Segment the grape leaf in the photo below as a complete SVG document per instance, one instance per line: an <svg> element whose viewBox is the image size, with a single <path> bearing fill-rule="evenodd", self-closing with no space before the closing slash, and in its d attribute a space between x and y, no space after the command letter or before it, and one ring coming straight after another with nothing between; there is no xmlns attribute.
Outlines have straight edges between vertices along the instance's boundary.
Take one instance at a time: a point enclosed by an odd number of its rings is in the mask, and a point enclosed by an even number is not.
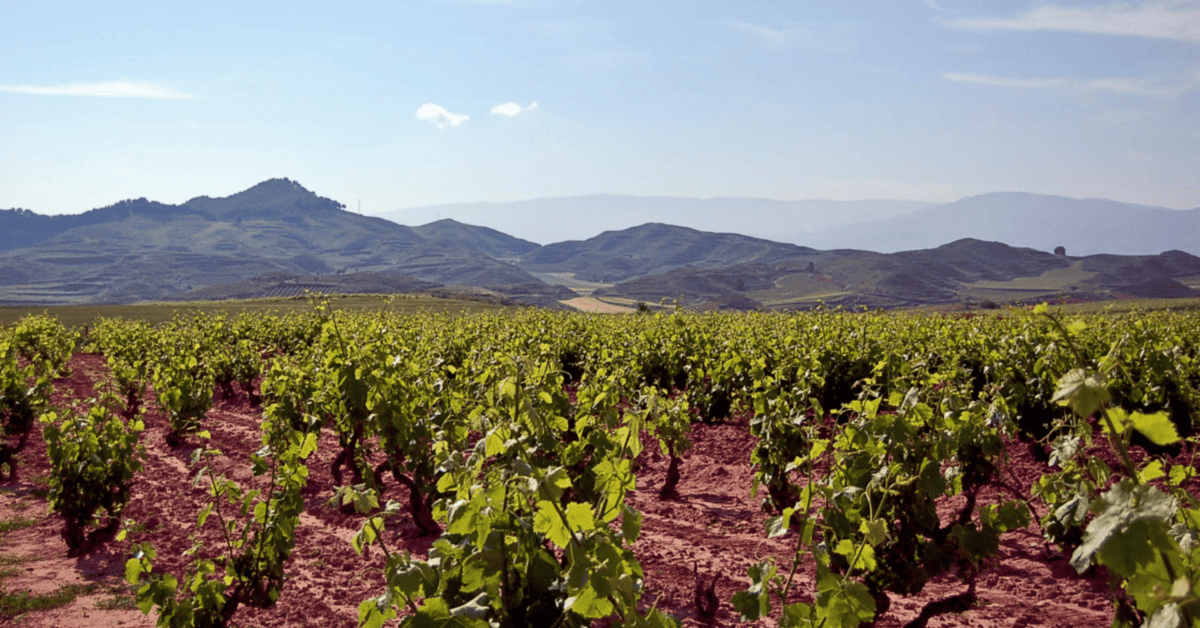
<svg viewBox="0 0 1200 628"><path fill-rule="evenodd" d="M1090 565L1093 556L1116 535L1123 533L1133 523L1144 520L1169 521L1178 506L1175 499L1153 487L1144 485L1136 485L1129 479L1125 479L1101 496L1093 508L1098 514L1087 527L1084 542L1072 553L1071 564L1079 573L1083 573Z"/></svg>
<svg viewBox="0 0 1200 628"><path fill-rule="evenodd" d="M1180 438L1173 424L1165 413L1161 412L1147 415L1139 412L1135 412L1129 417L1135 429L1157 445L1165 445L1177 442Z"/></svg>
<svg viewBox="0 0 1200 628"><path fill-rule="evenodd" d="M623 507L624 512L622 516L622 534L627 544L633 544L639 536L644 515L626 503Z"/></svg>
<svg viewBox="0 0 1200 628"><path fill-rule="evenodd" d="M1109 396L1104 377L1099 374L1090 374L1083 369L1077 368L1070 371L1059 379L1058 387L1051 401L1070 406L1080 417L1088 417L1098 409L1102 403L1108 400Z"/></svg>
<svg viewBox="0 0 1200 628"><path fill-rule="evenodd" d="M750 566L746 571L751 580L751 586L746 590L736 592L731 601L743 621L752 621L768 615L771 609L768 585L776 572L776 566L768 561L764 561Z"/></svg>

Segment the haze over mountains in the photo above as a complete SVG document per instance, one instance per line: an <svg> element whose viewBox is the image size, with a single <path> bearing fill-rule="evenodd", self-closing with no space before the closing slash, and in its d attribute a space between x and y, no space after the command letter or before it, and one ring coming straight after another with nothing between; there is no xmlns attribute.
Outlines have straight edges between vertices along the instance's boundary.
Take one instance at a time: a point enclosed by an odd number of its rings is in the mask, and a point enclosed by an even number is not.
<svg viewBox="0 0 1200 628"><path fill-rule="evenodd" d="M542 306L617 307L668 300L702 308L806 308L821 302L850 306L895 307L1032 299L1065 295L1077 299L1200 295L1200 237L1196 237L1200 210L1172 211L1093 199L1077 200L1028 194L991 194L940 206L899 202L784 202L753 199L636 199L632 197L591 197L511 203L546 224L592 224L604 220L636 220L637 213L668 205L691 222L744 224L782 234L819 225L802 239L836 245L806 246L729 231L724 233L642 220L634 226L543 246L496 229L445 219L413 227L345 211L342 204L319 196L288 179L273 179L226 198L199 197L175 206L138 198L73 216L45 216L26 210L0 210L0 303L52 304L283 295L303 292L391 292L456 288ZM875 219L852 227L838 222L869 215ZM1051 253L1054 246L1066 246L1066 255ZM921 249L891 254L879 251Z"/></svg>
<svg viewBox="0 0 1200 628"><path fill-rule="evenodd" d="M885 253L931 248L963 238L994 240L1012 245L1047 250L1062 246L1072 255L1116 254L1129 255L1154 254L1174 249L1200 256L1200 209L1177 210L1124 203L1103 199L1080 199L1024 193L991 193L962 199L952 203L925 207L904 215L887 217L851 225L832 226L806 235L802 242L817 248L863 248Z"/></svg>
<svg viewBox="0 0 1200 628"><path fill-rule="evenodd" d="M644 197L621 195L589 195L533 199L502 203L490 202L446 204L412 208L375 214L394 222L411 225L449 219L468 224L485 226L542 244L571 240L584 240L605 231L619 230L644 224L651 221L684 226L703 231L732 232L784 242L798 242L802 236L824 229L858 222L899 216L934 205L923 201L873 200L849 201L812 200L788 201L754 198L709 198Z"/></svg>
<svg viewBox="0 0 1200 628"><path fill-rule="evenodd" d="M818 200L786 201L746 198L702 199L608 195L550 198L499 203L463 203L413 208L377 214L400 224L421 224L443 218L486 227L542 244L567 240L584 240L604 231L627 229L650 221L679 225L703 231L730 232L821 249L851 248L885 253L932 248L963 238L1005 242L1010 245L1048 250L1064 245L1073 254L1087 255L1105 253L1131 255L1154 254L1174 249L1200 256L1200 209L1177 210L1098 199L1079 199L1037 194L1002 192L969 197L948 204L885 200L841 201Z"/></svg>

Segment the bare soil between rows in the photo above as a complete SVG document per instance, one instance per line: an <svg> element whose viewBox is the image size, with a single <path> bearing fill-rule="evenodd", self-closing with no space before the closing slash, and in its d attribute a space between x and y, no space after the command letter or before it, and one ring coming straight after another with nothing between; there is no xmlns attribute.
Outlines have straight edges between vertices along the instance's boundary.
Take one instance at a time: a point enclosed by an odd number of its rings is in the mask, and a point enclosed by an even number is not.
<svg viewBox="0 0 1200 628"><path fill-rule="evenodd" d="M196 515L208 500L204 482L193 484L195 469L188 464L194 442L173 449L164 441L170 426L149 395L142 440L148 455L124 516L138 522L126 540L102 542L82 556L70 556L60 534L63 519L49 512L43 491L50 467L38 427L23 452L17 479L0 483L0 520L33 519L33 525L5 533L0 548L3 590L47 593L71 584L92 586L69 605L16 618L22 627L85 626L96 628L153 626L156 618L135 608L122 576L132 543L151 542L159 553L154 568L181 577L192 557L183 555L197 537L205 540L204 553L219 549L221 543L212 520L197 532ZM645 515L641 537L632 548L646 572L644 600L681 619L685 626L702 626L694 604L695 570L706 584L715 578L719 606L714 625L739 625L729 599L748 586L747 567L770 555L785 569L795 549L794 535L767 540L760 500L750 495L753 475L749 461L753 442L744 419L717 425L693 425L693 448L684 459L677 500L659 500L658 491L666 475L667 460L650 441L639 460L638 487L628 501ZM305 626L356 626L359 602L382 592L382 555L376 550L359 557L349 543L362 521L326 505L335 485L328 468L337 450L336 437L327 431L311 461L306 510L296 530L296 547L286 569L289 579L276 606L267 610L238 608L233 625L289 628ZM1048 550L1036 525L1004 535L996 563L977 580L978 603L963 613L936 616L928 627L1069 627L1110 625L1113 616L1106 577L1099 573L1078 576L1064 557ZM248 485L252 482L248 455L261 447L259 424L261 412L240 389L231 399L219 395L205 423L223 456L213 461L214 469ZM917 616L925 604L966 591L966 585L947 575L930 582L919 597L892 597L891 609L875 623L880 628L900 627ZM92 397L94 385L107 375L102 355L78 354L72 360L72 376L56 383L55 405L61 407ZM386 538L390 546L423 557L434 538L422 535L408 518L390 522ZM1013 447L1004 475L1012 485L1025 490L1047 469L1020 447ZM812 598L812 566L805 566L795 599ZM385 496L407 505L407 492L391 483ZM775 625L775 619L741 625ZM947 517L955 505L946 503Z"/></svg>

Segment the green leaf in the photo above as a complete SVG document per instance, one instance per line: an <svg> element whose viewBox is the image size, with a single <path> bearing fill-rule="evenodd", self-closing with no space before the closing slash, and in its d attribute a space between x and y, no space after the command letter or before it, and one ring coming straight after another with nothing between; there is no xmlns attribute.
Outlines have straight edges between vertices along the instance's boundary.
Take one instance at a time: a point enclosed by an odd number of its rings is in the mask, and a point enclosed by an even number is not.
<svg viewBox="0 0 1200 628"><path fill-rule="evenodd" d="M126 561L125 576L126 581L130 584L138 584L143 568L141 558L132 558Z"/></svg>
<svg viewBox="0 0 1200 628"><path fill-rule="evenodd" d="M563 605L565 609L571 610L589 619L599 619L612 613L614 605L608 600L599 596L590 583L576 595L566 599Z"/></svg>
<svg viewBox="0 0 1200 628"><path fill-rule="evenodd" d="M877 565L875 559L873 547L865 544L861 546L861 550L849 539L841 539L833 552L843 555L848 559L854 563L850 565L852 569L861 569L867 571L873 571Z"/></svg>
<svg viewBox="0 0 1200 628"><path fill-rule="evenodd" d="M1137 473L1141 483L1148 483L1164 476L1167 474L1163 471L1161 460L1154 460L1149 464Z"/></svg>
<svg viewBox="0 0 1200 628"><path fill-rule="evenodd" d="M382 526L382 518L378 517L366 520L359 532L352 536L351 543L353 548L357 554L362 555L364 547L369 546L376 538L376 525Z"/></svg>
<svg viewBox="0 0 1200 628"><path fill-rule="evenodd" d="M1139 412L1135 412L1129 417L1136 430L1157 445L1165 445L1177 442L1180 438L1173 424L1165 413L1161 412L1147 415Z"/></svg>
<svg viewBox="0 0 1200 628"><path fill-rule="evenodd" d="M1090 417L1109 397L1104 377L1096 373L1091 373L1079 368L1071 370L1059 380L1057 389L1052 398L1053 402L1069 406L1081 417Z"/></svg>
<svg viewBox="0 0 1200 628"><path fill-rule="evenodd" d="M590 504L580 503L569 503L566 509L567 520L571 527L575 531L589 531L595 529L595 517L593 509Z"/></svg>
<svg viewBox="0 0 1200 628"><path fill-rule="evenodd" d="M1147 620L1144 628L1179 628L1185 626L1183 616L1177 603L1172 602L1164 605L1157 610Z"/></svg>
<svg viewBox="0 0 1200 628"><path fill-rule="evenodd" d="M830 628L857 628L860 624L871 621L875 614L875 602L866 586L858 582L843 583L836 577L829 574L820 580L816 604L818 617L826 620L824 625Z"/></svg>
<svg viewBox="0 0 1200 628"><path fill-rule="evenodd" d="M562 522L553 503L544 500L537 503L538 510L534 517L534 531L545 536L558 547L565 549L570 542L570 536L565 526Z"/></svg>
<svg viewBox="0 0 1200 628"><path fill-rule="evenodd" d="M1117 534L1112 535L1100 549L1097 556L1099 562L1119 574L1127 578L1133 576L1138 570L1138 566L1148 564L1156 559L1155 553L1148 540L1150 522L1138 520Z"/></svg>
<svg viewBox="0 0 1200 628"><path fill-rule="evenodd" d="M859 529L862 534L864 539L872 546L877 546L887 539L887 526L884 521L876 519L871 521L863 520L860 524Z"/></svg>
<svg viewBox="0 0 1200 628"><path fill-rule="evenodd" d="M305 435L304 439L298 454L300 459L305 459L317 449L318 440L316 432L312 432Z"/></svg>
<svg viewBox="0 0 1200 628"><path fill-rule="evenodd" d="M785 508L780 516L771 518L766 521L767 538L774 538L785 534L789 531L791 517L794 512L793 508Z"/></svg>
<svg viewBox="0 0 1200 628"><path fill-rule="evenodd" d="M1115 431L1115 435L1123 435L1131 426L1129 415L1124 409L1118 408L1111 408L1104 413L1109 421L1100 421L1100 425L1106 435L1113 436ZM1111 421L1112 429L1108 428Z"/></svg>
<svg viewBox="0 0 1200 628"><path fill-rule="evenodd" d="M1086 529L1084 542L1073 553L1071 563L1079 573L1083 573L1090 565L1093 556L1115 536L1126 532L1131 524L1144 520L1155 520L1166 522L1175 514L1177 504L1175 499L1153 487L1145 485L1135 485L1131 479L1126 478L1103 495L1092 507L1098 513Z"/></svg>
<svg viewBox="0 0 1200 628"><path fill-rule="evenodd" d="M483 619L487 616L491 609L488 605L488 595L485 590L468 602L450 610L450 614L455 617L474 619Z"/></svg>
<svg viewBox="0 0 1200 628"><path fill-rule="evenodd" d="M388 605L383 601L384 595L377 598L371 598L363 601L359 606L359 628L382 628L384 622L393 618L396 616L395 610Z"/></svg>
<svg viewBox="0 0 1200 628"><path fill-rule="evenodd" d="M623 505L622 526L622 535L627 544L631 545L638 539L642 525L643 519L643 515L631 506L627 505Z"/></svg>
<svg viewBox="0 0 1200 628"><path fill-rule="evenodd" d="M734 607L739 613L743 621L752 621L769 615L771 609L768 585L776 572L776 566L768 560L750 566L746 571L751 580L751 585L747 590L736 592L731 601Z"/></svg>
<svg viewBox="0 0 1200 628"><path fill-rule="evenodd" d="M206 503L206 504L199 514L197 520L197 528L202 527L212 511L213 505L212 501Z"/></svg>
<svg viewBox="0 0 1200 628"><path fill-rule="evenodd" d="M815 608L811 605L803 603L795 603L784 606L780 620L779 626L782 628L809 628L815 625L816 617Z"/></svg>
<svg viewBox="0 0 1200 628"><path fill-rule="evenodd" d="M418 624L429 625L443 625L440 623L434 623L429 620L438 619L445 619L450 617L450 609L448 604L443 598L437 597L425 598L424 603L418 608L415 618Z"/></svg>

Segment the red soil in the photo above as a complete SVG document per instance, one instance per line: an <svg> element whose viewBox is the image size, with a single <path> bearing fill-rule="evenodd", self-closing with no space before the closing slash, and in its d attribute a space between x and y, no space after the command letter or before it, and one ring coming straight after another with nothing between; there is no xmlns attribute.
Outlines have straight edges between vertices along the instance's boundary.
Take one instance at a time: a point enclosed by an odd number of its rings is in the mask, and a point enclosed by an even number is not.
<svg viewBox="0 0 1200 628"><path fill-rule="evenodd" d="M189 456L196 442L173 449L164 442L169 426L149 395L143 439L148 457L125 514L145 529L120 542L108 541L81 557L71 557L59 535L62 523L33 492L50 471L43 442L36 428L25 449L18 479L0 484L0 520L35 519L36 525L6 533L0 553L6 566L19 557L15 574L3 579L4 590L44 593L68 584L96 583L94 590L62 608L28 613L19 623L24 626L153 626L155 620L136 609L104 610L96 605L130 598L121 578L131 543L150 541L159 553L154 569L181 575L190 559L181 553L192 546L196 516L208 497L203 488L193 488ZM680 618L686 626L703 626L695 611L693 564L706 584L716 576L717 626L739 623L728 601L749 584L746 568L763 557L774 556L785 570L794 551L795 536L766 540L759 500L750 496L752 472L748 461L753 441L744 421L720 425L694 425L694 447L684 460L678 500L662 501L657 497L668 463L651 440L641 458L637 490L628 500L646 515L641 537L633 548L646 573L646 601ZM382 591L382 557L377 549L364 558L356 555L348 542L362 520L326 506L333 484L328 466L336 452L336 438L327 433L310 464L307 508L296 531L296 548L285 572L290 576L276 607L265 611L241 607L232 620L237 626L355 626L359 602ZM1068 627L1111 624L1112 612L1104 576L1079 577L1064 558L1050 555L1035 524L1004 536L997 564L981 576L977 584L979 602L965 613L935 616L929 627L969 626ZM249 454L259 448L258 412L242 392L233 398L217 400L206 422L214 445L225 454L211 461L217 472L250 484ZM931 582L920 596L894 599L890 611L876 622L880 628L899 627L916 617L925 604L967 590L956 578L944 576ZM93 385L105 375L101 356L76 355L71 378L56 383L55 404L60 407L93 395ZM420 536L411 520L390 523L388 543L422 557L433 539ZM1005 478L1024 491L1046 468L1015 446ZM803 567L795 600L811 596L812 564ZM199 532L208 552L222 547L212 522ZM407 494L389 483L387 497L407 504Z"/></svg>

